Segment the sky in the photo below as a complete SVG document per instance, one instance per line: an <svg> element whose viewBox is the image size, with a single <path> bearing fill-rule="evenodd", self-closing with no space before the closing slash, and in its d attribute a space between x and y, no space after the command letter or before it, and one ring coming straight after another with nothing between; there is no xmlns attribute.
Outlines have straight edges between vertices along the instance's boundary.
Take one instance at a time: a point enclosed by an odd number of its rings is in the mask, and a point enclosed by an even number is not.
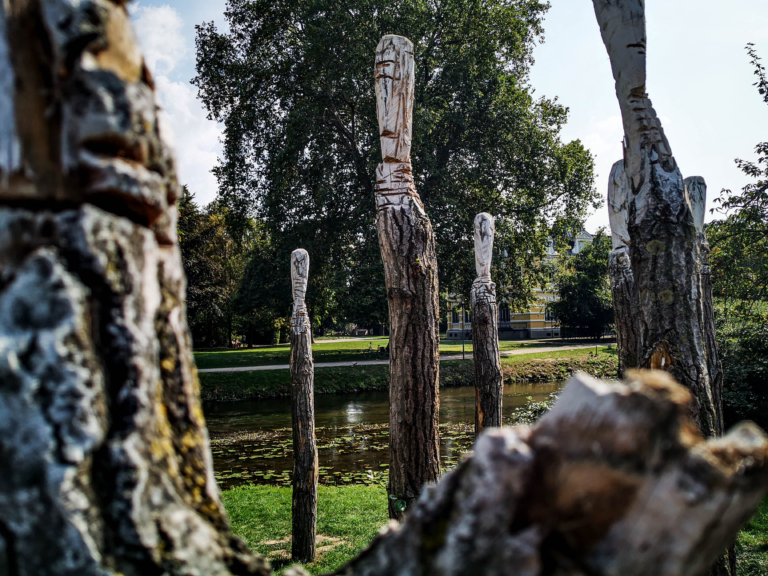
<svg viewBox="0 0 768 576"><path fill-rule="evenodd" d="M648 90L684 177L700 175L708 182L708 207L724 188L739 189L749 181L736 167L734 158L755 159L754 145L768 139L768 109L752 85L755 80L744 46L752 41L768 67L768 2L761 0L646 0L648 47ZM580 140L595 156L597 189L604 198L611 165L621 157L622 125L609 63L590 0L551 0L551 8L544 22L545 41L535 49L530 81L537 95L557 99L570 110L569 120L562 133L563 141ZM195 23L214 21L220 29L226 29L224 17L225 0L141 0L130 5L135 28L158 89L160 101L176 148L180 181L187 184L199 203L208 203L216 197L216 181L211 172L221 152L221 128L208 119L189 80L195 76ZM609 225L605 203L587 219L586 230L593 232Z"/></svg>

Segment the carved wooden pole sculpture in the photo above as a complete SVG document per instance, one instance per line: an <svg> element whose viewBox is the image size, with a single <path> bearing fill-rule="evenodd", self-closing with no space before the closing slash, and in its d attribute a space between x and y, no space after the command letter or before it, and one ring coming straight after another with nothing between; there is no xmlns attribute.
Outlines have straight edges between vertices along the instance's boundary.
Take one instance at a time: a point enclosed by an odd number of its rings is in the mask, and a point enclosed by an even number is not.
<svg viewBox="0 0 768 576"><path fill-rule="evenodd" d="M266 562L250 553L231 533L215 482L184 310L184 281L175 228L177 189L173 162L159 129L152 82L134 38L124 1L8 0L0 4L0 337L0 573L13 576L135 574L212 575L268 573Z"/></svg>
<svg viewBox="0 0 768 576"><path fill-rule="evenodd" d="M291 387L294 467L292 482L293 489L292 510L292 557L294 561L311 562L315 557L315 550L317 515L318 458L315 433L314 396L314 370L312 353L310 324L305 303L309 266L309 255L304 249L297 249L291 255L291 275L294 305L291 320Z"/></svg>
<svg viewBox="0 0 768 576"><path fill-rule="evenodd" d="M612 232L612 251L609 257L609 271L615 320L619 358L619 377L623 379L626 369L638 368L638 354L637 321L639 317L639 303L635 289L635 284L630 261L629 247L630 242L627 224L629 218L628 209L630 190L624 167L624 163L622 159L613 165L609 179L608 198L609 219Z"/></svg>
<svg viewBox="0 0 768 576"><path fill-rule="evenodd" d="M439 328L438 319L438 276L434 236L431 224L414 186L410 161L410 154L414 89L414 60L412 43L404 37L389 35L382 38L377 47L375 67L375 87L383 162L377 167L376 181L377 228L385 272L391 330L390 341L390 459L388 492L390 517L399 519L418 496L425 484L436 481L440 474L438 422Z"/></svg>
<svg viewBox="0 0 768 576"><path fill-rule="evenodd" d="M637 363L640 368L658 368L667 370L693 393L692 412L705 435L717 435L722 429L722 407L713 391L708 356L717 353L708 349L705 332L713 326L704 316L701 305L703 297L701 284L702 252L691 206L682 177L660 123L646 92L646 45L644 0L593 0L603 39L610 58L625 131L624 167L629 188L628 217L629 254L640 311L637 320Z"/></svg>
<svg viewBox="0 0 768 576"><path fill-rule="evenodd" d="M477 277L472 286L471 294L473 355L475 374L476 408L475 415L475 436L479 435L485 427L501 427L503 384L500 358L496 293L496 285L491 281L490 274L495 227L493 217L485 212L476 216L474 223L474 237Z"/></svg>
<svg viewBox="0 0 768 576"><path fill-rule="evenodd" d="M171 158L160 137L150 77L137 50L122 1L8 0L0 4L0 307L0 575L102 576L106 574L192 576L269 575L266 561L252 554L230 531L214 478L184 313L184 283L174 224L177 190ZM535 428L500 431L480 437L474 455L423 497L401 527L387 532L344 570L344 574L499 573L514 569L529 575L586 573L596 576L697 576L751 513L768 485L768 438L749 424L720 439L703 442L686 418L687 392L652 375L640 375L629 385L612 386L577 376L553 411Z"/></svg>

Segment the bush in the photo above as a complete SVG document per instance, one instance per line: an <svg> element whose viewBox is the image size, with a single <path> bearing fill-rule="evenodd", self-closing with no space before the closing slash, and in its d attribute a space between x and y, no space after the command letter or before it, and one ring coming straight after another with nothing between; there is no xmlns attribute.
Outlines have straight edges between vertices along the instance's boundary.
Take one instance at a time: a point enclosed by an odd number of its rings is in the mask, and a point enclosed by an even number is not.
<svg viewBox="0 0 768 576"><path fill-rule="evenodd" d="M724 372L724 390L723 397L725 422L727 428L742 420L752 420L764 429L768 429L768 323L743 323L736 325L720 325L718 331L718 341Z"/></svg>

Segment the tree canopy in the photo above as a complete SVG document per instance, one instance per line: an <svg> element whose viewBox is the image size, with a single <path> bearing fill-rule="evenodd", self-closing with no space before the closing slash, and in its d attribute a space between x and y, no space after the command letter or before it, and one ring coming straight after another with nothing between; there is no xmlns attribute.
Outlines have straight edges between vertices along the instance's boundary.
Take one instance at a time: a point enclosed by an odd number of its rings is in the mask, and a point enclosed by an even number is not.
<svg viewBox="0 0 768 576"><path fill-rule="evenodd" d="M557 318L565 334L600 338L614 322L614 315L608 270L609 255L611 250L611 237L600 230L595 236L592 243L585 246L578 254L562 257L555 275L555 283L558 294L558 300L549 304L549 311Z"/></svg>
<svg viewBox="0 0 768 576"><path fill-rule="evenodd" d="M542 19L549 4L536 0L347 0L227 0L227 32L209 23L197 27L197 76L193 81L211 118L224 124L224 155L216 170L220 196L229 208L230 227L256 214L269 230L275 257L282 262L297 246L307 249L311 258L309 295L335 293L324 301L329 312L375 323L386 317L383 270L377 254L373 175L381 159L373 83L373 63L376 45L383 34L400 33L413 41L417 66L412 157L416 185L435 228L442 289L467 292L474 277L471 225L476 214L486 210L497 218L497 251L507 257L497 259L493 277L514 307L528 303L537 280L519 275L543 255L547 236L577 224L595 201L592 155L578 141L563 143L559 135L568 111L555 99L535 98L528 79L534 45L543 38ZM287 276L283 288L289 295Z"/></svg>

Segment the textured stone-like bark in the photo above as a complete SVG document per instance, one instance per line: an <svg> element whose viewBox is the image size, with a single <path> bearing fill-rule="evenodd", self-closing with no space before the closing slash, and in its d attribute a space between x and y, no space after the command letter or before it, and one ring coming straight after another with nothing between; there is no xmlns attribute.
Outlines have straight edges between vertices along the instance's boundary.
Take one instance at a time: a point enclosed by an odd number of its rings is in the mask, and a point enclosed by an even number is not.
<svg viewBox="0 0 768 576"><path fill-rule="evenodd" d="M438 480L440 473L438 420L439 331L438 314L438 274L434 236L431 224L414 186L410 161L410 151L414 81L413 44L403 36L384 36L377 47L375 69L375 85L383 162L377 167L376 180L377 229L384 267L390 318L390 425L389 512L391 518L401 518L426 484Z"/></svg>
<svg viewBox="0 0 768 576"><path fill-rule="evenodd" d="M498 313L496 297L496 286L492 281L490 275L495 227L493 217L486 213L480 213L474 220L474 237L477 277L472 286L471 295L472 317L473 357L475 373L476 406L475 415L475 435L478 436L485 427L500 427L502 414L503 378L501 368L498 332Z"/></svg>
<svg viewBox="0 0 768 576"><path fill-rule="evenodd" d="M624 167L630 191L628 207L629 254L640 312L637 318L638 366L644 368L660 368L668 371L693 393L692 413L705 435L716 435L722 428L722 407L713 391L708 356L717 353L708 349L706 342L712 323L704 318L701 273L703 258L692 207L685 190L683 179L657 116L646 93L646 43L644 0L593 0L598 22L611 62L625 133Z"/></svg>
<svg viewBox="0 0 768 576"><path fill-rule="evenodd" d="M177 189L172 160L161 138L151 79L136 46L122 1L10 0L0 4L0 382L0 573L12 576L138 574L211 575L267 573L266 564L231 535L215 481L184 312L184 281L174 225Z"/></svg>
<svg viewBox="0 0 768 576"><path fill-rule="evenodd" d="M698 238L700 253L700 275L701 295L700 312L706 346L707 358L707 363L714 402L716 406L722 406L723 380L723 372L717 348L717 343L714 319L713 288L711 276L710 257L710 248L704 230L707 188L705 181L702 177L695 176L684 179L685 189L691 206ZM722 434L724 430L724 419L718 418L718 433Z"/></svg>
<svg viewBox="0 0 768 576"><path fill-rule="evenodd" d="M627 384L607 384L581 374L573 377L549 414L532 429L525 427L487 432L478 439L473 456L444 478L438 486L428 488L400 526L393 526L339 573L366 576L393 574L434 574L441 575L486 574L604 576L696 576L704 573L761 501L768 487L768 437L753 424L742 424L723 438L704 440L689 415L690 393L662 372L631 372Z"/></svg>
<svg viewBox="0 0 768 576"><path fill-rule="evenodd" d="M623 160L614 164L610 175L607 202L612 233L612 251L609 257L609 274L611 285L619 360L619 377L622 378L627 370L638 367L638 341L636 321L639 317L639 303L635 289L635 283L630 262L629 246L630 244L628 228L630 191Z"/></svg>
<svg viewBox="0 0 768 576"><path fill-rule="evenodd" d="M309 268L309 255L304 249L298 249L291 254L291 273L294 304L291 322L291 357L290 362L294 466L292 482L293 489L292 510L292 557L295 562L314 562L315 552L317 514L318 458L315 433L314 398L314 369L311 344L311 330L305 302Z"/></svg>

